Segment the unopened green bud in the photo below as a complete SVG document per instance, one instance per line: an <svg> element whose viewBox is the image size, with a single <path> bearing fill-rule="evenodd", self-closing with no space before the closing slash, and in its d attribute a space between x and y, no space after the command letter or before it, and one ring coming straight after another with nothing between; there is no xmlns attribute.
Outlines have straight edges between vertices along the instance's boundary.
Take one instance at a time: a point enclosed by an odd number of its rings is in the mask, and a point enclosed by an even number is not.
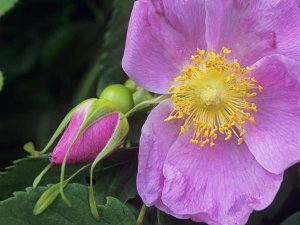
<svg viewBox="0 0 300 225"><path fill-rule="evenodd" d="M128 88L132 93L135 92L138 86L133 80L129 79L124 83L124 86Z"/></svg>
<svg viewBox="0 0 300 225"><path fill-rule="evenodd" d="M126 87L124 85L118 84L114 84L106 87L103 91L100 96L100 98L105 99L113 103L120 112L125 113L132 109L134 105L133 97L130 90Z"/></svg>
<svg viewBox="0 0 300 225"><path fill-rule="evenodd" d="M153 95L152 95L147 91L139 87L133 94L134 105L136 105L144 101L153 99Z"/></svg>

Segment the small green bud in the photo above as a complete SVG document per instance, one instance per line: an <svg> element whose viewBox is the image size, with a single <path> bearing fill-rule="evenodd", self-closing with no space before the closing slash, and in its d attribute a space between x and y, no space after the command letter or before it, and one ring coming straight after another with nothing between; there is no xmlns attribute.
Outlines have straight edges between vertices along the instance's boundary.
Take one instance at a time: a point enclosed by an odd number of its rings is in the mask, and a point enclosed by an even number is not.
<svg viewBox="0 0 300 225"><path fill-rule="evenodd" d="M31 156L36 156L37 153L36 153L34 145L32 142L27 142L29 143L26 143L23 147L24 150L31 154Z"/></svg>
<svg viewBox="0 0 300 225"><path fill-rule="evenodd" d="M153 99L153 95L152 95L147 91L139 87L133 94L134 105L136 105L144 101Z"/></svg>
<svg viewBox="0 0 300 225"><path fill-rule="evenodd" d="M129 79L125 81L124 86L128 88L132 93L135 92L138 86L133 80Z"/></svg>
<svg viewBox="0 0 300 225"><path fill-rule="evenodd" d="M134 104L132 95L129 89L123 85L119 84L114 84L106 87L103 91L100 96L100 98L107 100L113 103L117 108L120 112L125 113L129 111L129 110L133 108Z"/></svg>

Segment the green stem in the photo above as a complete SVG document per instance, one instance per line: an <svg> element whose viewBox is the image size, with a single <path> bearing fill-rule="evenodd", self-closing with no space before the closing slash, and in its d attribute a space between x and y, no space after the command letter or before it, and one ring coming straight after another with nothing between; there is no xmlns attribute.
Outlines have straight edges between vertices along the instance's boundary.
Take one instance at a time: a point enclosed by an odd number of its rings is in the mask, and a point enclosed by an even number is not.
<svg viewBox="0 0 300 225"><path fill-rule="evenodd" d="M83 166L79 169L72 175L67 179L65 180L68 182L81 172L85 169L89 167L89 165L90 167L92 163L88 163L90 164L87 164Z"/></svg>
<svg viewBox="0 0 300 225"><path fill-rule="evenodd" d="M162 95L158 97L150 100L146 100L138 104L133 108L125 114L125 117L130 117L132 115L136 112L148 107L152 105L158 104L162 101L170 97L168 96L170 95Z"/></svg>
<svg viewBox="0 0 300 225"><path fill-rule="evenodd" d="M140 211L137 221L137 225L142 225L143 223L144 218L146 211L147 208L145 204L144 203Z"/></svg>

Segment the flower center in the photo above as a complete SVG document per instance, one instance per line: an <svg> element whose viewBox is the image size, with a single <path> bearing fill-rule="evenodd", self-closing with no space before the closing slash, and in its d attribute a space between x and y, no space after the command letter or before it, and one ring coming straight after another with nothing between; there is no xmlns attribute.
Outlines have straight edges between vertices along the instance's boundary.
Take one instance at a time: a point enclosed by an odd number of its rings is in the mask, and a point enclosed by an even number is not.
<svg viewBox="0 0 300 225"><path fill-rule="evenodd" d="M183 74L175 78L175 84L169 90L172 94L171 99L174 103L174 109L165 121L176 119L184 120L184 124L180 127L180 134L184 134L192 128L194 132L190 140L190 144L199 144L202 148L208 143L212 148L215 144L218 135L223 135L225 140L229 140L234 134L238 139L238 144L243 143L243 137L246 133L245 126L246 120L253 124L255 123L252 113L257 111L257 106L249 100L257 95L257 90L261 92L264 89L258 85L255 78L246 75L248 71L252 71L254 69L249 67L242 68L236 59L227 63L226 55L230 54L230 50L224 47L220 54L197 49L198 54L191 57L192 64L188 65L185 69L180 72Z"/></svg>

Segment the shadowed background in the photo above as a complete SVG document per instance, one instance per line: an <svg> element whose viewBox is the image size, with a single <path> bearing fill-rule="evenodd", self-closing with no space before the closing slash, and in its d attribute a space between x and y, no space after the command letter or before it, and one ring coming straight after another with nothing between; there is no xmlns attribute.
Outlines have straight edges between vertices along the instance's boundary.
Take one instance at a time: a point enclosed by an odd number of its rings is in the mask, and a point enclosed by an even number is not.
<svg viewBox="0 0 300 225"><path fill-rule="evenodd" d="M0 171L4 171L5 167L12 165L13 161L26 155L22 148L26 142L33 141L38 150L44 146L66 113L74 106L84 99L97 96L106 85L113 83L121 83L126 80L126 76L122 70L120 65L123 52L127 27L130 13L134 0L25 0L17 3L13 9L0 18L0 69L5 77L3 89L0 93L1 108L0 113ZM278 225L285 219L300 209L300 197L299 166L295 165L286 172L284 182L273 204L265 211L252 214L247 225ZM149 212L144 225L189 225L197 224L189 221L181 221L164 215L160 217L159 222L152 218L155 213L153 207ZM140 130L140 126L131 125L133 131ZM139 132L133 134L138 138ZM300 224L300 218L296 224Z"/></svg>

